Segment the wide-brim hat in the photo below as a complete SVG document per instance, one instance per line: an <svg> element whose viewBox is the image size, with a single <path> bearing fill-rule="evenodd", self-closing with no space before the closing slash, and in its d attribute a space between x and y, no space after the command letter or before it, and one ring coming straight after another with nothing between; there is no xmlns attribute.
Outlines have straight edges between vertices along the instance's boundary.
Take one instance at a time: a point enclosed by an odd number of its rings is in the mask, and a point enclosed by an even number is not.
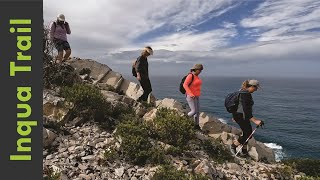
<svg viewBox="0 0 320 180"><path fill-rule="evenodd" d="M201 64L196 64L190 69L193 70L203 70L203 65Z"/></svg>
<svg viewBox="0 0 320 180"><path fill-rule="evenodd" d="M65 21L65 16L63 14L59 14L57 17L58 20L61 21Z"/></svg>

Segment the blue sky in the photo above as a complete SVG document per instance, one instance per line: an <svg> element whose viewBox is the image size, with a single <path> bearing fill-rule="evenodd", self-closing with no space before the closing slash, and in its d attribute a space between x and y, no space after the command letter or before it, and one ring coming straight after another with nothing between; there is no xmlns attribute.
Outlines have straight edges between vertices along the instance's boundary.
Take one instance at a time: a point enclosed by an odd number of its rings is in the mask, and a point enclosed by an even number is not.
<svg viewBox="0 0 320 180"><path fill-rule="evenodd" d="M203 63L205 68L203 75L212 76L280 77L311 77L316 78L320 77L320 50L320 1L316 0L202 0L195 1L181 0L164 0L160 1L154 0L145 1L141 0L110 0L106 1L92 0L77 0L61 1L44 0L44 19L46 24L55 19L56 15L60 13L64 13L73 33L68 37L72 48L72 56L93 59L108 65L113 69L125 75L130 75L130 64L139 54L143 47L149 45L154 49L154 56L149 58L151 76L162 75L184 75L194 63Z"/></svg>

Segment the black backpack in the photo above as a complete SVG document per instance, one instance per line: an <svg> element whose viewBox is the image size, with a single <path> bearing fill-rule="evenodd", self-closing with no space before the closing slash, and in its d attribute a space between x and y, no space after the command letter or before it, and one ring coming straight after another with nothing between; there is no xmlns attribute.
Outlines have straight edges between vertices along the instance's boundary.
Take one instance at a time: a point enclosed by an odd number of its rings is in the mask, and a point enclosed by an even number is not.
<svg viewBox="0 0 320 180"><path fill-rule="evenodd" d="M192 83L194 79L194 75L192 73L189 73L188 75L184 76L181 81L180 84L180 88L179 89L182 94L185 94L186 92L186 91L183 86L184 83L186 78L188 78L186 77L190 74L192 74L192 80L189 84L188 86L190 86Z"/></svg>
<svg viewBox="0 0 320 180"><path fill-rule="evenodd" d="M231 93L226 96L225 101L225 106L226 110L230 113L234 113L237 112L238 107L239 103L239 96L241 92L240 91L236 91L236 92Z"/></svg>
<svg viewBox="0 0 320 180"><path fill-rule="evenodd" d="M136 66L137 61L136 59L133 63L132 68L132 75L135 77L137 77L137 73L135 68ZM137 59L138 59L138 58L137 57Z"/></svg>

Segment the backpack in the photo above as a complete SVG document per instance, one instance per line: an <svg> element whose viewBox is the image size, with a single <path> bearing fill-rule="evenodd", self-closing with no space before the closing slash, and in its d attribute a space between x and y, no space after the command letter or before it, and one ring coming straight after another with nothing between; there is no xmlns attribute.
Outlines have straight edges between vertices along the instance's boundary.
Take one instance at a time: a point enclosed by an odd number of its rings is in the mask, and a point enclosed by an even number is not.
<svg viewBox="0 0 320 180"><path fill-rule="evenodd" d="M226 96L225 101L225 107L226 109L229 113L233 113L237 112L238 107L239 103L239 99L240 91L236 91L236 92L231 93Z"/></svg>
<svg viewBox="0 0 320 180"><path fill-rule="evenodd" d="M138 60L135 60L132 65L132 75L135 77L137 77L137 73L135 68L137 61Z"/></svg>
<svg viewBox="0 0 320 180"><path fill-rule="evenodd" d="M194 79L194 75L192 73L190 73L187 75L183 77L180 83L180 88L179 89L182 94L185 94L186 92L186 91L183 86L184 83L186 79L189 74L191 74L192 74L192 80L189 84L188 86L190 86L192 83Z"/></svg>

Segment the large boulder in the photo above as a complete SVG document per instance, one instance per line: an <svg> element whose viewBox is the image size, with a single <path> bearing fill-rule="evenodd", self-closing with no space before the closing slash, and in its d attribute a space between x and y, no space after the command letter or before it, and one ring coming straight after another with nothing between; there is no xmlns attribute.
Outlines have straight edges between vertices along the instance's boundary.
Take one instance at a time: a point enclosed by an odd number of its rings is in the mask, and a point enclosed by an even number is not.
<svg viewBox="0 0 320 180"><path fill-rule="evenodd" d="M73 107L73 104L69 102L66 102L65 99L54 95L54 93L50 90L44 90L43 93L43 115L58 122L65 120L66 119L69 112Z"/></svg>
<svg viewBox="0 0 320 180"><path fill-rule="evenodd" d="M203 131L205 131L209 134L215 134L224 132L231 133L232 127L228 125L223 123L214 117L203 112L201 114L200 112L199 124Z"/></svg>
<svg viewBox="0 0 320 180"><path fill-rule="evenodd" d="M137 100L143 93L142 87L140 87L140 85L136 83L132 82L129 81L124 79L122 82L121 87L120 85L119 91L126 95L127 96L135 100Z"/></svg>
<svg viewBox="0 0 320 180"><path fill-rule="evenodd" d="M166 99L156 101L156 105L158 109L161 108L166 108L175 110L179 113L182 114L186 113L186 110L184 109L182 104L181 103L174 99L164 98Z"/></svg>
<svg viewBox="0 0 320 180"><path fill-rule="evenodd" d="M116 93L111 91L102 90L100 91L105 99L110 102L117 101L121 101L123 97L120 95Z"/></svg>
<svg viewBox="0 0 320 180"><path fill-rule="evenodd" d="M55 133L45 128L43 128L43 143L44 147L46 147L50 146L57 136Z"/></svg>
<svg viewBox="0 0 320 180"><path fill-rule="evenodd" d="M106 86L110 86L114 88L115 90L119 90L124 79L123 78L121 74L113 71L109 71L111 72L107 72L109 73L101 79L100 84L101 86L101 84L105 84Z"/></svg>
<svg viewBox="0 0 320 180"><path fill-rule="evenodd" d="M110 69L107 65L99 63L95 61L88 59L80 59L78 60L74 59L70 60L72 61L68 61L69 64L73 67L74 67L77 72L80 72L82 69L87 68L91 70L90 76L97 80L98 81L102 79L110 70L111 72L111 67Z"/></svg>
<svg viewBox="0 0 320 180"><path fill-rule="evenodd" d="M148 104L153 105L151 106L156 106L156 102L157 100L155 96L151 93L150 93L147 100Z"/></svg>
<svg viewBox="0 0 320 180"><path fill-rule="evenodd" d="M275 155L272 149L268 147L264 144L258 141L257 141L255 145L256 150L258 154L258 158L259 160L263 160L272 163L270 162L275 162Z"/></svg>
<svg viewBox="0 0 320 180"><path fill-rule="evenodd" d="M143 117L144 120L147 121L151 121L156 117L157 111L159 109L154 108L153 109L146 113Z"/></svg>

